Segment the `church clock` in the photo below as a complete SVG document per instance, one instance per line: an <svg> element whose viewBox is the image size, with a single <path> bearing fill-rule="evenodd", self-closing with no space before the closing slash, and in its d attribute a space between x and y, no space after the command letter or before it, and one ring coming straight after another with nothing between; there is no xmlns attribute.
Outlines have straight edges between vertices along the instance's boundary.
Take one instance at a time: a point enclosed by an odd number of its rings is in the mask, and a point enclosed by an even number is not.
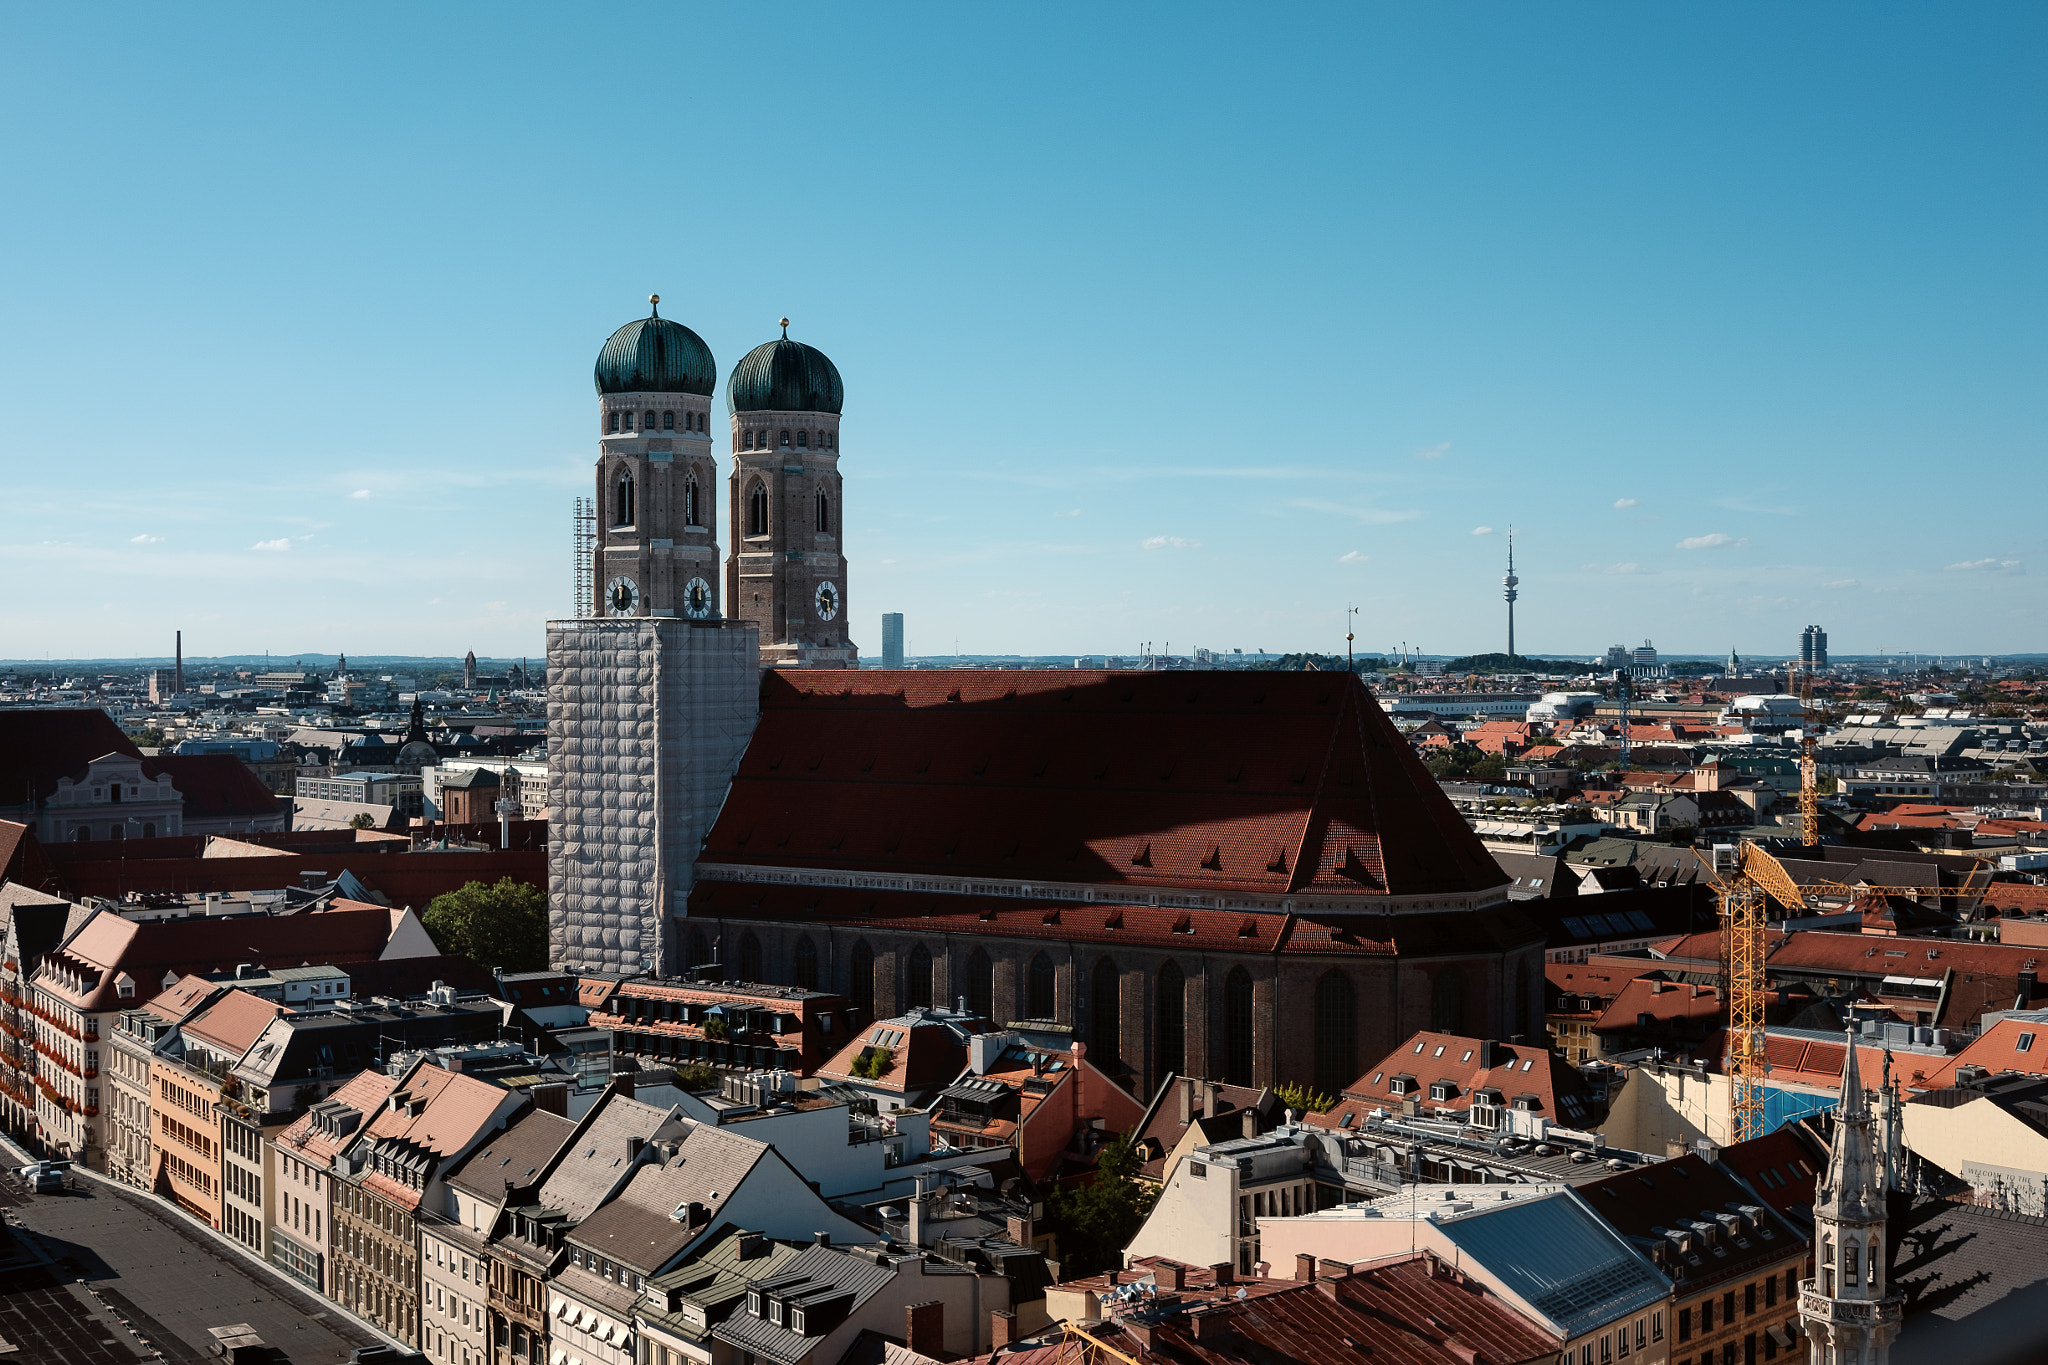
<svg viewBox="0 0 2048 1365"><path fill-rule="evenodd" d="M817 587L814 599L815 608L819 618L824 621L831 621L837 616L839 607L839 596L836 588L831 582L824 582Z"/></svg>
<svg viewBox="0 0 2048 1365"><path fill-rule="evenodd" d="M683 596L684 613L689 619L708 619L712 613L712 602L710 584L701 577L692 577L686 585Z"/></svg>
<svg viewBox="0 0 2048 1365"><path fill-rule="evenodd" d="M606 587L605 604L612 615L625 616L634 614L640 604L640 590L632 577L620 576L612 579Z"/></svg>

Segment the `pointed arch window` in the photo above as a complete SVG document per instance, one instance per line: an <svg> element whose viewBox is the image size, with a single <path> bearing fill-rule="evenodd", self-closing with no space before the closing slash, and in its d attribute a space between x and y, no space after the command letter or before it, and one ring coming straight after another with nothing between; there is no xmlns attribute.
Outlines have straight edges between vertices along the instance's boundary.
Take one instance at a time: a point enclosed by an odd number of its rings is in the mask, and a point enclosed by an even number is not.
<svg viewBox="0 0 2048 1365"><path fill-rule="evenodd" d="M762 944L752 931L748 931L741 940L738 963L739 980L751 983L758 983L764 981Z"/></svg>
<svg viewBox="0 0 2048 1365"><path fill-rule="evenodd" d="M617 433L620 428L620 416L617 412L613 412L608 415L606 426L607 433Z"/></svg>
<svg viewBox="0 0 2048 1365"><path fill-rule="evenodd" d="M1432 983L1431 994L1431 1030L1438 1032L1461 1034L1465 1031L1465 994L1462 974L1455 967L1446 967L1439 970Z"/></svg>
<svg viewBox="0 0 2048 1365"><path fill-rule="evenodd" d="M1051 958L1041 950L1032 960L1028 967L1026 1017L1035 1020L1048 1020L1056 1018L1056 968Z"/></svg>
<svg viewBox="0 0 2048 1365"><path fill-rule="evenodd" d="M933 1005L933 966L931 953L926 946L920 943L914 947L908 959L906 975L907 1007L923 1006L928 1008Z"/></svg>
<svg viewBox="0 0 2048 1365"><path fill-rule="evenodd" d="M1171 960L1159 969L1156 979L1155 1022L1155 1084L1161 1083L1166 1075L1183 1073L1185 1065L1185 979L1181 969Z"/></svg>
<svg viewBox="0 0 2048 1365"><path fill-rule="evenodd" d="M796 432L796 444L797 448L804 449L808 449L808 432L805 430L800 430Z"/></svg>
<svg viewBox="0 0 2048 1365"><path fill-rule="evenodd" d="M1253 1084L1254 1062L1254 987L1249 974L1241 967L1234 967L1226 979L1223 992L1223 1031L1224 1079L1227 1083L1247 1086Z"/></svg>
<svg viewBox="0 0 2048 1365"><path fill-rule="evenodd" d="M642 429L645 431L651 431L655 429L657 418L657 412L650 410L644 413L643 425Z"/></svg>
<svg viewBox="0 0 2048 1365"><path fill-rule="evenodd" d="M994 1014L993 1003L993 963L987 952L977 947L968 962L965 992L969 1011L981 1018L992 1018Z"/></svg>
<svg viewBox="0 0 2048 1365"><path fill-rule="evenodd" d="M742 448L750 450L754 448L754 435L753 430L749 429L742 433Z"/></svg>
<svg viewBox="0 0 2048 1365"><path fill-rule="evenodd" d="M821 534L829 534L831 530L830 501L828 494L821 489L816 495L817 513L817 531Z"/></svg>
<svg viewBox="0 0 2048 1365"><path fill-rule="evenodd" d="M684 506L685 524L691 526L700 525L698 500L699 488L694 472L686 478L684 490Z"/></svg>
<svg viewBox="0 0 2048 1365"><path fill-rule="evenodd" d="M791 445L791 434L789 430L785 429L780 432L780 446L788 449Z"/></svg>
<svg viewBox="0 0 2048 1365"><path fill-rule="evenodd" d="M663 411L662 418L662 426L664 430L675 430L675 413L671 410Z"/></svg>
<svg viewBox="0 0 2048 1365"><path fill-rule="evenodd" d="M707 964L710 960L710 954L704 937L700 931L692 929L688 941L688 960L686 965L693 968Z"/></svg>
<svg viewBox="0 0 2048 1365"><path fill-rule="evenodd" d="M863 1020L871 1020L875 1013L874 952L864 939L854 945L850 959L848 996Z"/></svg>
<svg viewBox="0 0 2048 1365"><path fill-rule="evenodd" d="M621 472L615 484L612 524L616 527L626 527L634 525L635 507L635 485L631 472Z"/></svg>
<svg viewBox="0 0 2048 1365"><path fill-rule="evenodd" d="M750 488L747 495L747 536L763 536L768 534L768 499L764 484L757 481Z"/></svg>
<svg viewBox="0 0 2048 1365"><path fill-rule="evenodd" d="M1314 1004L1314 1082L1317 1092L1334 1097L1358 1077L1355 1046L1357 1013L1355 990L1348 976L1339 968L1332 968L1318 981Z"/></svg>
<svg viewBox="0 0 2048 1365"><path fill-rule="evenodd" d="M1522 1041L1534 1036L1528 1032L1532 1026L1530 1015L1532 999L1531 977L1533 968L1525 961L1519 970L1516 993L1516 1013L1510 1029L1510 1041Z"/></svg>
<svg viewBox="0 0 2048 1365"><path fill-rule="evenodd" d="M806 934L798 940L793 951L793 968L794 984L803 990L816 990L818 986L818 956L815 942Z"/></svg>
<svg viewBox="0 0 2048 1365"><path fill-rule="evenodd" d="M1105 956L1097 961L1092 970L1090 981L1090 1056L1098 1067L1107 1067L1116 1063L1120 1056L1121 1013L1120 1008L1120 975L1113 960Z"/></svg>

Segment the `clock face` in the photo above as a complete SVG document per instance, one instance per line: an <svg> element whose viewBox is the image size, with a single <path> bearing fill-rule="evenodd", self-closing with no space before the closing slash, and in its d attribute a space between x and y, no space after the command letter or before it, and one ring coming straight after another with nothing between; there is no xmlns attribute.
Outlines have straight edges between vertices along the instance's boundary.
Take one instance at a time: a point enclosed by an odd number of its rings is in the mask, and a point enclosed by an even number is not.
<svg viewBox="0 0 2048 1365"><path fill-rule="evenodd" d="M620 576L610 580L605 592L605 604L610 614L620 616L631 615L637 610L640 600L639 588L631 577Z"/></svg>
<svg viewBox="0 0 2048 1365"><path fill-rule="evenodd" d="M838 591L832 583L825 582L818 585L814 598L815 609L820 619L827 621L833 620L838 613L840 604Z"/></svg>
<svg viewBox="0 0 2048 1365"><path fill-rule="evenodd" d="M710 585L700 577L692 577L686 586L683 594L685 615L692 619L706 619L712 615L712 601Z"/></svg>

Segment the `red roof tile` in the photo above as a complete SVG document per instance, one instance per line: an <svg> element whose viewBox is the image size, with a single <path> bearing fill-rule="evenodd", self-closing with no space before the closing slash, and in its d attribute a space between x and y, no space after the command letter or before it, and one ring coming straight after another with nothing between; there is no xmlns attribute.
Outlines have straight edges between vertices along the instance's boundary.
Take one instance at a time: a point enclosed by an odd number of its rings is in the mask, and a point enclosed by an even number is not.
<svg viewBox="0 0 2048 1365"><path fill-rule="evenodd" d="M141 759L142 753L105 711L96 708L0 710L0 807L10 807L38 802L54 794L58 779L74 775L92 760L113 753Z"/></svg>
<svg viewBox="0 0 2048 1365"><path fill-rule="evenodd" d="M770 672L762 684L762 716L704 851L705 862L1229 890L1367 896L1475 893L1502 886L1506 879L1357 679L1324 673Z"/></svg>
<svg viewBox="0 0 2048 1365"><path fill-rule="evenodd" d="M1496 1043L1444 1033L1419 1031L1344 1089L1342 1100L1326 1112L1306 1116L1306 1123L1327 1128L1350 1128L1376 1108L1399 1113L1405 1100L1415 1102L1426 1115L1444 1111L1462 1114L1470 1110L1475 1090L1493 1091L1501 1108L1534 1101L1531 1112L1572 1128L1593 1119L1588 1088L1580 1074L1547 1048ZM1448 1084L1446 1099L1433 1098L1432 1086ZM1487 1046L1494 1050L1494 1066L1482 1065ZM1396 1092L1397 1079L1406 1085Z"/></svg>

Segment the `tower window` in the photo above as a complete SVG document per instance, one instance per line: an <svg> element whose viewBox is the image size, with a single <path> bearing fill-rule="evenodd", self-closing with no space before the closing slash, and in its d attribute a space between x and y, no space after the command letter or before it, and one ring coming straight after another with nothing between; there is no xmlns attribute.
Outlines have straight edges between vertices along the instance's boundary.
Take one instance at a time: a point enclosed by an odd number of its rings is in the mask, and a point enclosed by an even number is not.
<svg viewBox="0 0 2048 1365"><path fill-rule="evenodd" d="M613 526L626 527L634 524L635 500L634 482L630 473L622 473L615 487L614 514Z"/></svg>
<svg viewBox="0 0 2048 1365"><path fill-rule="evenodd" d="M757 482L749 490L747 502L747 535L752 536L759 536L768 534L768 500L764 485Z"/></svg>
<svg viewBox="0 0 2048 1365"><path fill-rule="evenodd" d="M612 433L616 433L619 429L620 421L620 417L618 413L614 412L609 415L606 427L607 432Z"/></svg>
<svg viewBox="0 0 2048 1365"><path fill-rule="evenodd" d="M754 432L750 429L744 432L742 445L744 449L750 449L754 448Z"/></svg>
<svg viewBox="0 0 2048 1365"><path fill-rule="evenodd" d="M780 447L787 448L791 446L791 434L787 429L780 431Z"/></svg>
<svg viewBox="0 0 2048 1365"><path fill-rule="evenodd" d="M799 448L808 448L808 432L800 429L796 434L796 446Z"/></svg>
<svg viewBox="0 0 2048 1365"><path fill-rule="evenodd" d="M651 411L647 411L644 416L642 428L643 431L654 431L657 418L656 412Z"/></svg>
<svg viewBox="0 0 2048 1365"><path fill-rule="evenodd" d="M675 415L673 411L664 411L662 425L664 430L673 430L675 427Z"/></svg>
<svg viewBox="0 0 2048 1365"><path fill-rule="evenodd" d="M822 490L817 493L817 531L821 534L829 534L831 529L829 500L827 494Z"/></svg>
<svg viewBox="0 0 2048 1365"><path fill-rule="evenodd" d="M698 484L695 476L691 475L686 481L684 491L684 502L685 524L691 526L699 525L698 512Z"/></svg>

